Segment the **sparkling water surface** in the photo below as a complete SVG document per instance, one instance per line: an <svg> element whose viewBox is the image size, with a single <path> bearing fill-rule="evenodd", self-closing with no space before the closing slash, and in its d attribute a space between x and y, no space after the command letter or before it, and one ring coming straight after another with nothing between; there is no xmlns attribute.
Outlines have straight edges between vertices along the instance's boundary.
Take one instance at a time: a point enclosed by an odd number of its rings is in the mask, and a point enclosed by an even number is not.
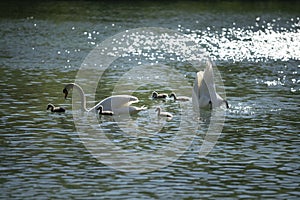
<svg viewBox="0 0 300 200"><path fill-rule="evenodd" d="M296 199L300 198L299 159L299 118L300 91L299 82L300 28L299 3L286 3L274 2L258 3L226 2L208 3L179 1L175 2L106 3L78 1L74 2L55 2L49 1L36 3L26 2L1 3L0 78L0 120L1 162L0 166L1 182L0 197L4 199L50 199L54 198L65 199L113 198L140 199L224 199ZM190 63L182 61L170 53L167 61L159 55L145 54L143 58L131 54L131 60L126 58L116 60L105 72L99 83L95 97L97 102L110 95L121 77L134 66L150 61L158 65L167 65L184 75L187 85L181 88L174 83L169 87L163 80L139 86L133 91L121 91L124 93L131 92L140 99L138 106L146 105L149 110L133 116L134 123L130 127L125 119L118 124L108 116L101 117L95 126L100 127L108 138L114 143L131 151L152 151L160 148L169 143L179 131L191 132L191 144L179 158L170 164L146 173L126 173L102 164L86 147L74 123L71 98L65 100L62 91L66 83L74 82L78 71L85 58L95 47L106 39L124 31L142 27L160 27L170 29L186 35L205 50L214 62L222 78L230 108L225 111L225 121L222 133L212 151L205 158L200 158L198 154L210 121L211 112L206 109L198 120L193 120L187 129L179 130L181 107L179 103L170 100L164 101L153 101L150 96L153 90L169 93L174 90L181 95L188 95L193 83L196 70ZM157 105L176 116L170 121L155 118L154 109ZM66 113L55 114L45 111L48 102L66 108ZM154 79L160 75L145 71L145 77ZM88 105L92 107L96 103L88 97L92 95L87 93ZM123 135L124 129L133 135ZM169 74L170 78L178 78L173 74ZM195 126L200 126L194 134ZM163 127L160 131L156 131L158 127ZM128 86L134 84L129 81Z"/></svg>

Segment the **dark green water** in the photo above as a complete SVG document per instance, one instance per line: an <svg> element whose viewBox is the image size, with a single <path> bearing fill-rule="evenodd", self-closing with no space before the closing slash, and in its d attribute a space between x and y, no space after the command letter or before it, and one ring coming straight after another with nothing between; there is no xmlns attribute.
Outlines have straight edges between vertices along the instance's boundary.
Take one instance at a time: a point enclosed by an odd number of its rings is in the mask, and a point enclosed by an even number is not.
<svg viewBox="0 0 300 200"><path fill-rule="evenodd" d="M299 199L300 169L299 109L300 99L299 75L300 71L300 28L299 3L295 1L284 2L276 1L261 2L217 1L213 3L192 1L133 2L61 1L25 2L0 3L0 75L0 120L0 161L0 198L5 199L96 199L107 198L118 199L225 199ZM64 100L62 90L66 83L74 82L78 71L85 58L95 47L106 39L124 31L142 27L163 27L188 35L206 51L215 63L221 75L230 107L225 113L225 121L222 133L212 151L204 158L199 158L198 152L208 126L210 113L206 110L204 120L194 120L185 132L201 125L195 137L191 138L192 144L182 156L170 164L146 173L131 173L121 172L104 164L93 156L83 143L84 139L77 131L74 121L71 100ZM117 125L133 133L141 131L142 135L124 136L114 121L107 117L101 118L95 126L100 125L107 136L116 144L133 151L150 151L158 149L169 142L178 131L179 124L182 120L178 104L171 101L151 101L150 96L153 90L168 92L174 90L183 95L189 88L173 85L166 87L163 80L140 86L133 92L140 100L139 106L146 105L150 110L134 116L134 123L129 126L126 120ZM131 60L117 60L105 73L99 84L96 95L97 102L110 95L113 87L130 68L141 61L134 56ZM158 59L153 61L170 66L185 75L187 82L191 87L196 70L187 63L174 60L171 54L171 62ZM157 120L151 117L157 104L174 114L174 119L168 122ZM68 110L65 114L53 114L46 111L46 107L49 102L62 106ZM151 133L152 128L163 126L162 130L157 133ZM145 77L155 77L161 74L153 74L145 70ZM167 76L176 79L174 73ZM151 57L147 54L142 62ZM90 100L89 106L96 103Z"/></svg>

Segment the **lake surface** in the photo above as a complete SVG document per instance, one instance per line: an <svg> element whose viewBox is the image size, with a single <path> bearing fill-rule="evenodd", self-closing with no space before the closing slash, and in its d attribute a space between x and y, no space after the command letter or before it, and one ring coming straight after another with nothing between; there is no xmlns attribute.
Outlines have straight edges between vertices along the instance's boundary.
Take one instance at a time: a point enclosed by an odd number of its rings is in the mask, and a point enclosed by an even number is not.
<svg viewBox="0 0 300 200"><path fill-rule="evenodd" d="M0 140L1 144L0 163L0 198L5 199L120 199L284 199L299 199L300 169L300 121L300 29L299 2L241 2L237 1L212 3L192 1L158 2L138 2L130 1L121 3L85 1L52 1L36 2L30 1L18 2L0 3L0 72L1 76L0 83ZM196 67L179 56L168 52L165 43L158 47L159 51L128 55L116 60L100 74L91 71L83 79L77 75L90 52L117 34L144 27L158 27L176 32L187 37L187 41L199 45L215 63L218 91L228 100L230 108L216 109L223 114L225 122L221 124L222 133L214 138L216 143L208 154L201 157L199 153L217 113L205 108L199 116L190 110L190 102L180 103L169 100L151 100L151 93L155 90L168 93L175 90L178 95L191 96L191 90L196 72L205 68L200 65ZM89 107L112 94L132 94L141 99L137 106L145 105L148 109L130 117L91 116L83 114L81 118L89 121L81 121L71 95L66 101L62 92L65 83L80 82L85 90ZM89 144L95 145L102 134L114 144L128 154L102 154L98 157ZM175 115L171 121L157 118L154 110L158 106ZM65 114L50 113L45 108L49 102L67 109ZM177 144L181 152L163 151L179 134L182 138ZM87 91L98 77L95 95ZM85 127L91 128L96 134L86 134ZM100 141L99 149L105 151L106 146ZM165 152L152 157L153 152ZM92 122L96 119L96 123L86 124L81 122ZM162 36L151 40L160 41ZM146 159L149 152L151 162Z"/></svg>

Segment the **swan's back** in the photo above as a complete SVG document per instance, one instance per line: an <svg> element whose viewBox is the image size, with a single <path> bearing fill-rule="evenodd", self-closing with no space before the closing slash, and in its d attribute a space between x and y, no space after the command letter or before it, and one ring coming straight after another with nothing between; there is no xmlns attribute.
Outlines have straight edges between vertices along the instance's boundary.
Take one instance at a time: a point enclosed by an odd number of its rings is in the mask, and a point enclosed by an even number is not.
<svg viewBox="0 0 300 200"><path fill-rule="evenodd" d="M138 98L130 95L113 95L115 96L111 96L104 99L100 102L98 103L96 107L98 107L101 105L103 106L103 110L113 111L116 108L126 107L132 105L130 104L135 103L139 101Z"/></svg>

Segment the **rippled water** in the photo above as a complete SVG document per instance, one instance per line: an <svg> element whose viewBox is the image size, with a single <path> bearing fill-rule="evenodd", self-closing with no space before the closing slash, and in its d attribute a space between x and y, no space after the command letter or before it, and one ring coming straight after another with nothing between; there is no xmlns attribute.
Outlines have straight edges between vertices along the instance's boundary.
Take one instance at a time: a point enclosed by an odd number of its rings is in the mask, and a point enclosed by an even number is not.
<svg viewBox="0 0 300 200"><path fill-rule="evenodd" d="M296 199L300 197L299 190L299 145L299 108L300 100L299 73L300 37L299 6L287 3L246 3L246 7L241 3L236 2L218 3L181 2L171 3L138 3L134 5L90 2L47 2L32 4L20 3L16 6L9 3L2 3L1 9L0 72L1 76L0 83L1 96L0 109L0 137L1 147L0 160L1 187L0 197L7 199L42 198L65 198L76 199L97 198L198 199L238 198L253 199L261 198ZM203 112L200 118L192 119L190 127L194 131L194 126L198 126L196 132L191 131L191 144L180 158L168 165L146 173L128 173L120 171L103 164L86 148L84 135L80 134L74 122L71 99L64 100L62 90L66 83L74 82L78 71L85 58L96 45L115 34L134 28L153 26L167 28L187 35L191 40L202 46L216 64L222 78L230 108L225 111L225 121L222 133L212 151L204 158L200 158L198 154L210 121L211 112L207 110ZM134 94L140 98L139 106L145 105L150 109L132 117L133 123L130 127L125 119L118 123L110 117L104 116L93 126L101 127L105 135L115 143L131 151L153 151L170 142L179 131L178 126L182 122L180 105L172 101L153 101L150 97L152 90L169 92L173 90L182 95L189 95L196 69L189 63L172 59L174 55L169 55L169 60L164 62L163 59L152 60L156 64L168 65L185 76L186 84L181 87L175 84L167 85L167 81L161 80L135 88ZM118 59L111 67L106 70L97 88L96 101L109 96L123 74L133 69L130 64L148 61L149 54L145 54L143 59ZM155 118L154 108L158 105L175 114L175 118L168 122ZM66 108L67 112L63 114L53 114L46 111L46 106L49 102ZM152 78L161 75L145 70L145 77ZM95 103L87 93L88 105L91 106ZM135 134L129 135L124 134L124 130ZM129 80L124 86L133 86ZM155 132L157 127L163 127L159 132ZM175 74L169 74L169 78L175 78ZM189 129L183 129L184 133L188 134Z"/></svg>

